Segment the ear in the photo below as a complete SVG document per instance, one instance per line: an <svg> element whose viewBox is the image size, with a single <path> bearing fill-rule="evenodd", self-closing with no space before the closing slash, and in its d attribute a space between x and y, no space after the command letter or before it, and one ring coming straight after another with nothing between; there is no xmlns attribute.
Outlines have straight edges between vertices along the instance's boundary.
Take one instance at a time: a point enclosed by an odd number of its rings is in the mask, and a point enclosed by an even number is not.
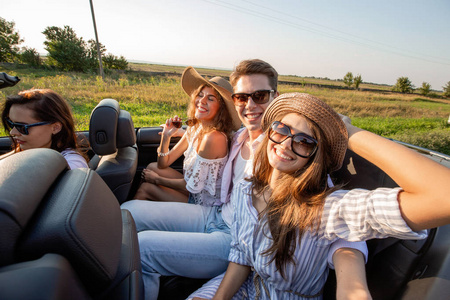
<svg viewBox="0 0 450 300"><path fill-rule="evenodd" d="M52 134L56 134L60 132L62 128L62 124L60 122L56 122L52 124Z"/></svg>

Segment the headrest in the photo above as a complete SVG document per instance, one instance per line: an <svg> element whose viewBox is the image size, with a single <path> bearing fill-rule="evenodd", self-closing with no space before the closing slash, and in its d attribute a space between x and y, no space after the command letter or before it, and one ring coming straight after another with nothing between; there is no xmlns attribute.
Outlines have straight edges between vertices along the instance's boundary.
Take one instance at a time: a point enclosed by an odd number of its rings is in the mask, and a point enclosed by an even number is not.
<svg viewBox="0 0 450 300"><path fill-rule="evenodd" d="M120 110L118 121L117 136L117 148L122 148L131 146L135 145L136 141L136 133L134 127L134 125L130 114L128 111Z"/></svg>
<svg viewBox="0 0 450 300"><path fill-rule="evenodd" d="M130 113L120 109L119 104L115 99L103 99L94 109L91 114L89 133L89 138L92 149L97 155L108 155L116 152L117 148L120 148L132 146L136 143L136 135L133 122Z"/></svg>
<svg viewBox="0 0 450 300"><path fill-rule="evenodd" d="M120 112L119 103L113 99L103 99L93 110L91 114L89 128L89 141L94 152L99 155L107 155L116 152L116 140L118 117Z"/></svg>
<svg viewBox="0 0 450 300"><path fill-rule="evenodd" d="M49 149L38 148L24 151L14 154L0 161L0 241L0 266L13 263L15 259L14 257L16 242L49 189L61 173L68 169L66 161L62 155L56 151Z"/></svg>

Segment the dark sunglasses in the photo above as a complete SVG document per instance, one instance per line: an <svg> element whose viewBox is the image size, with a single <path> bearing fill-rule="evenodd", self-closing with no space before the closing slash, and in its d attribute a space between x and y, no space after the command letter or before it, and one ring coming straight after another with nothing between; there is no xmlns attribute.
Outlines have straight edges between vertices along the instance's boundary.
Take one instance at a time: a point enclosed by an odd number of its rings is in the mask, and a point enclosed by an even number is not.
<svg viewBox="0 0 450 300"><path fill-rule="evenodd" d="M186 124L188 126L192 126L196 124L198 122L194 119L189 119L185 121L184 120L184 124ZM181 120L179 121L172 121L172 124L177 128L181 128L183 124L183 121Z"/></svg>
<svg viewBox="0 0 450 300"><path fill-rule="evenodd" d="M318 142L310 136L304 133L299 133L292 135L290 127L278 121L274 121L271 126L269 130L269 138L272 142L280 144L286 140L286 139L291 138L291 150L297 155L304 158L309 158L314 154L317 149Z"/></svg>
<svg viewBox="0 0 450 300"><path fill-rule="evenodd" d="M247 103L250 96L256 104L263 104L267 103L270 99L270 95L276 91L272 90L260 90L258 91L254 91L256 92L250 94L246 93L236 93L232 94L232 98L236 106L245 106Z"/></svg>
<svg viewBox="0 0 450 300"><path fill-rule="evenodd" d="M28 135L29 133L28 129L31 127L46 125L51 124L51 122L41 122L30 124L25 124L12 122L9 118L6 118L6 121L10 130L11 130L14 128L16 128L20 133L24 135Z"/></svg>

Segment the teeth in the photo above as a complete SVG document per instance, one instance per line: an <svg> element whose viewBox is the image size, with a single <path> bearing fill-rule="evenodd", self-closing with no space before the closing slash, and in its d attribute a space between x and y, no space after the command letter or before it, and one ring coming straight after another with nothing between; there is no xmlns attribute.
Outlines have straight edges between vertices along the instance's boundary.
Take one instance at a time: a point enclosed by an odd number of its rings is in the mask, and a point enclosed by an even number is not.
<svg viewBox="0 0 450 300"><path fill-rule="evenodd" d="M258 118L260 114L247 114L246 117L250 119L257 118Z"/></svg>
<svg viewBox="0 0 450 300"><path fill-rule="evenodd" d="M288 160L292 160L292 158L288 156L284 155L277 149L275 149L276 154L282 158Z"/></svg>

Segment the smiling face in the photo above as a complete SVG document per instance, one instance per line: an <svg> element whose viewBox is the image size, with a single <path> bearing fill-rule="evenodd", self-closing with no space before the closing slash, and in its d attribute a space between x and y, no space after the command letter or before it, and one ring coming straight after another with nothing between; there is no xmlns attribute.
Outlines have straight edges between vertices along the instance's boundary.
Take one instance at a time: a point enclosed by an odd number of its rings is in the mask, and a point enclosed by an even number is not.
<svg viewBox="0 0 450 300"><path fill-rule="evenodd" d="M13 137L17 144L20 146L21 150L26 150L36 148L50 148L52 141L52 135L60 131L61 127L59 123L54 123L50 124L33 127L28 128L29 135L25 135L21 134L15 127L11 129L10 133ZM42 122L42 120L37 120L34 116L34 112L30 109L24 105L15 104L11 106L9 113L9 118L12 122L26 124L31 124L35 123Z"/></svg>
<svg viewBox="0 0 450 300"><path fill-rule="evenodd" d="M199 121L203 123L208 124L212 123L220 108L221 104L217 94L215 90L211 87L205 85L195 99L195 116Z"/></svg>
<svg viewBox="0 0 450 300"><path fill-rule="evenodd" d="M267 147L268 158L269 164L274 168L274 172L287 173L292 173L305 166L310 158L304 158L299 156L293 152L291 147L292 139L288 138L279 144L273 142L269 139ZM291 128L291 134L304 133L312 137L314 137L313 133L308 124L307 119L297 113L290 113L282 118L281 122Z"/></svg>
<svg viewBox="0 0 450 300"><path fill-rule="evenodd" d="M251 132L262 134L261 121L262 115L273 99L275 95L272 92L271 97L268 103L262 104L256 104L250 96L247 103L245 106L235 106L239 116L244 126ZM272 88L269 83L269 80L267 76L263 74L253 74L249 75L244 75L239 78L234 87L234 93L245 93L250 94L262 90L271 90Z"/></svg>

